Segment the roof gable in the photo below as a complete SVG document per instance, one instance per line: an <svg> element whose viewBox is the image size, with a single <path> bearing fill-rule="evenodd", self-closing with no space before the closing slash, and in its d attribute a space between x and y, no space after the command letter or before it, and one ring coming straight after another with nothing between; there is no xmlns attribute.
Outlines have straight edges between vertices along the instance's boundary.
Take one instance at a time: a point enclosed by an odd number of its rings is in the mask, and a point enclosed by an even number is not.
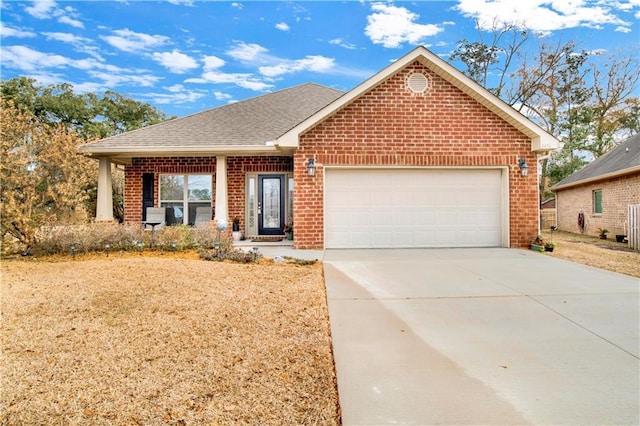
<svg viewBox="0 0 640 426"><path fill-rule="evenodd" d="M605 179L637 171L640 171L640 134L629 138L607 153L594 160L555 185L551 189L556 190L598 180Z"/></svg>
<svg viewBox="0 0 640 426"><path fill-rule="evenodd" d="M532 151L547 151L559 148L558 140L494 95L424 47L420 46L407 54L347 93L297 125L287 133L276 139L275 143L282 147L298 147L299 136L356 99L368 91L377 86L399 71L417 61L445 80L452 84L530 138L532 142Z"/></svg>

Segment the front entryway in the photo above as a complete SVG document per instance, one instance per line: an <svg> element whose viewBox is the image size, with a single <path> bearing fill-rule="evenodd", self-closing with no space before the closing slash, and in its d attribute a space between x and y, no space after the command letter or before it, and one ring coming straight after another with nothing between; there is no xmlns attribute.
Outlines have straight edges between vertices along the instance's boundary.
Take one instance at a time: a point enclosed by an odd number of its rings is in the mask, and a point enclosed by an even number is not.
<svg viewBox="0 0 640 426"><path fill-rule="evenodd" d="M247 174L247 194L246 199L247 213L247 235L254 236L283 235L283 229L292 215L293 181L291 176L283 173L278 174L271 173L267 174Z"/></svg>
<svg viewBox="0 0 640 426"><path fill-rule="evenodd" d="M269 175L265 176L261 175L258 179L258 227L259 235L277 235L281 234L285 223L284 216L285 216L284 175Z"/></svg>

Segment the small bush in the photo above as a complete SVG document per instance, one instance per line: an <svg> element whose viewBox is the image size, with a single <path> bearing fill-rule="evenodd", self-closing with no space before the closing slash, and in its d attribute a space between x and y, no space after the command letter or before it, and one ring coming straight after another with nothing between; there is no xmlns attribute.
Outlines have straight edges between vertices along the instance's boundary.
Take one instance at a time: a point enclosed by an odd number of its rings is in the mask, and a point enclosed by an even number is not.
<svg viewBox="0 0 640 426"><path fill-rule="evenodd" d="M146 236L139 225L123 225L111 223L91 223L84 225L63 225L41 227L36 233L35 242L33 249L34 254L59 254L71 252L72 244L76 253L99 251L105 250L105 244L109 243L111 251L126 250L131 250L135 241L144 241Z"/></svg>
<svg viewBox="0 0 640 426"><path fill-rule="evenodd" d="M42 226L36 233L35 242L30 252L35 255L47 255L94 252L104 251L109 243L109 251L139 251L150 247L152 230L145 230L141 224L123 224L94 222L82 225L62 225ZM154 247L161 250L172 251L181 251L189 249L201 249L205 251L219 245L221 253L225 253L225 258L241 261L242 255L234 253L232 239L228 233L220 232L209 226L195 228L184 225L178 226L167 226L154 231ZM2 243L3 254L15 254L24 250L24 246L17 244L9 244L9 240ZM249 261L254 260L252 256Z"/></svg>
<svg viewBox="0 0 640 426"><path fill-rule="evenodd" d="M244 263L257 262L263 257L261 253L246 252L240 249L234 249L232 239L226 234L220 238L218 248L200 250L199 255L201 259L211 261L220 261L229 260L235 262Z"/></svg>

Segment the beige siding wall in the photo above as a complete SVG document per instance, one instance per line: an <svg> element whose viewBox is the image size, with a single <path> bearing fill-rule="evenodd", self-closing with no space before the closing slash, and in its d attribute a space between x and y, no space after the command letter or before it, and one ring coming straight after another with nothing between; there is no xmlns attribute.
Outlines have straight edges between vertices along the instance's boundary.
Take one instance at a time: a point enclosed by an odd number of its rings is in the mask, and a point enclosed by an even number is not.
<svg viewBox="0 0 640 426"><path fill-rule="evenodd" d="M578 214L582 211L585 216L585 233L591 235L598 235L598 228L605 228L609 230L609 237L613 238L616 234L626 234L627 218L627 209L629 204L640 204L640 172L604 181L591 183L558 191L556 195L557 203L558 229L576 233L580 232L578 225ZM593 214L593 194L594 190L602 190L602 214Z"/></svg>

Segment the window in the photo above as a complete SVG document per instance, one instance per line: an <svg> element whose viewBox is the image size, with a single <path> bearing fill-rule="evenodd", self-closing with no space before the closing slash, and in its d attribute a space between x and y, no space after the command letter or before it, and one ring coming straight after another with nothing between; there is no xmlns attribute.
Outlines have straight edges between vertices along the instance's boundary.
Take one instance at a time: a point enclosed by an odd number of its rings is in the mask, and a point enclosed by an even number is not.
<svg viewBox="0 0 640 426"><path fill-rule="evenodd" d="M602 214L602 190L594 190L593 193L593 213L596 214Z"/></svg>
<svg viewBox="0 0 640 426"><path fill-rule="evenodd" d="M293 201L294 193L293 195L294 185L293 176L288 176L288 183L287 190L288 188L287 209L287 216L286 223L288 224L292 224L293 220Z"/></svg>
<svg viewBox="0 0 640 426"><path fill-rule="evenodd" d="M197 207L211 207L212 191L212 179L211 175L160 175L160 207L166 207L166 219L168 225L184 224L193 225L195 221Z"/></svg>

